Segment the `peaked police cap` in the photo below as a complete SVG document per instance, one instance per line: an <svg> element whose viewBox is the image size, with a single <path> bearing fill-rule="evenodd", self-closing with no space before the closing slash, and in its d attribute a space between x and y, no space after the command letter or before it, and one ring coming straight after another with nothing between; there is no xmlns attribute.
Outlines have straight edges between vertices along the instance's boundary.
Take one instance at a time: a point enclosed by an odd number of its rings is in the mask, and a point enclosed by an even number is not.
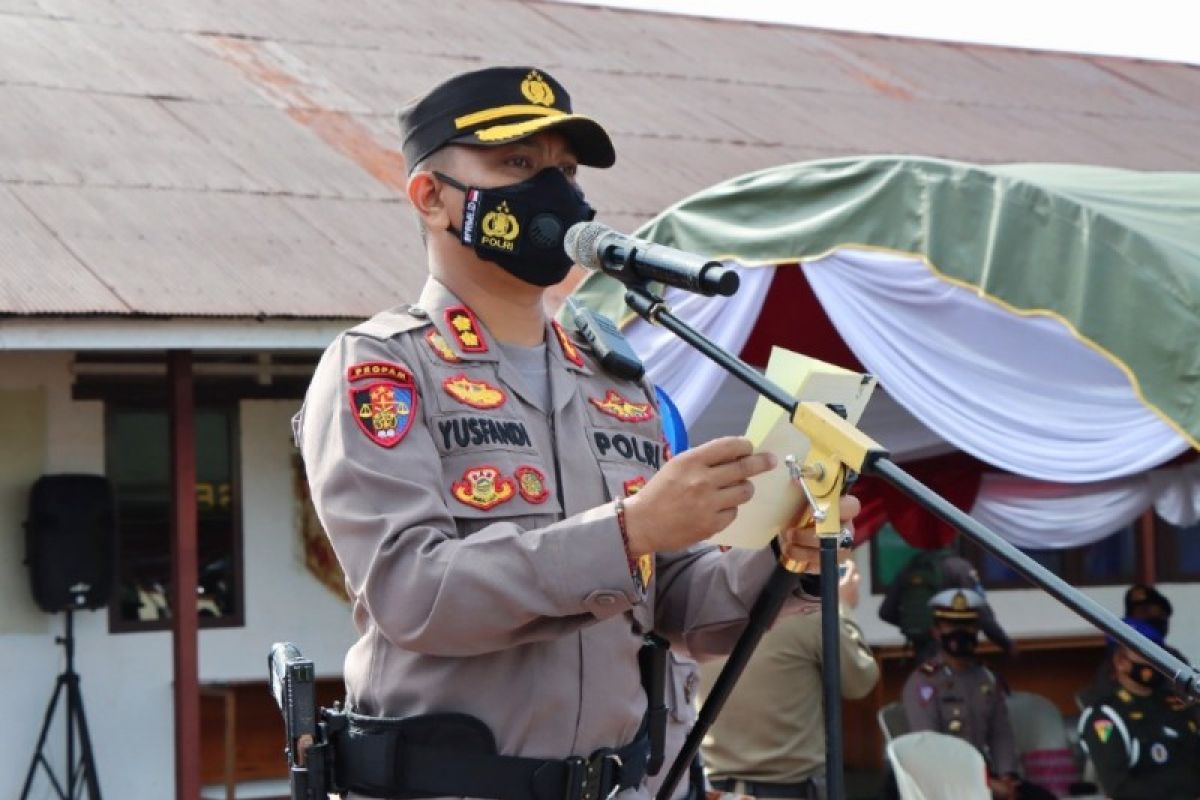
<svg viewBox="0 0 1200 800"><path fill-rule="evenodd" d="M402 136L402 151L410 173L420 161L448 144L498 146L523 139L541 131L552 129L565 135L580 165L605 168L615 164L615 152L607 131L594 120L573 112L569 95L563 86L545 71L530 67L493 67L456 75L439 84L404 107L398 115Z"/></svg>

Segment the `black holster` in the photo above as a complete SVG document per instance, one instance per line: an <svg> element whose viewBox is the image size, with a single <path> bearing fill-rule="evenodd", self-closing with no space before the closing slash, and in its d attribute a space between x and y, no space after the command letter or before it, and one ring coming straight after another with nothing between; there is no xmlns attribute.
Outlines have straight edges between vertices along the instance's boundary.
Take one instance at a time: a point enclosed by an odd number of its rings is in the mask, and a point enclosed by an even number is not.
<svg viewBox="0 0 1200 800"><path fill-rule="evenodd" d="M650 746L650 755L646 770L648 775L657 775L663 765L665 757L665 744L669 707L666 701L666 687L669 651L669 642L651 632L644 637L644 642L639 652L639 663L642 681L647 698L647 730Z"/></svg>

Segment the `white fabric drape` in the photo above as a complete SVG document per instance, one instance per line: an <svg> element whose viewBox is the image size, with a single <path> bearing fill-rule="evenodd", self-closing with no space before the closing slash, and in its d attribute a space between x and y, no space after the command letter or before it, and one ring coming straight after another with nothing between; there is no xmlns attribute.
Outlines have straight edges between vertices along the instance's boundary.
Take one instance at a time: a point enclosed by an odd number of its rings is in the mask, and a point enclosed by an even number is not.
<svg viewBox="0 0 1200 800"><path fill-rule="evenodd" d="M1146 474L1094 484L1058 484L999 474L985 474L971 516L1019 548L1052 549L1075 547L1095 542L1132 523L1147 509L1153 507L1160 517L1177 527L1190 527L1200 521L1200 462L1179 467L1156 470Z"/></svg>
<svg viewBox="0 0 1200 800"><path fill-rule="evenodd" d="M724 370L670 332L638 318L624 328L625 335L646 366L651 380L663 388L675 403L686 424L691 427L714 396L726 375ZM741 282L738 292L731 298L710 298L673 288L667 289L662 298L674 314L727 351L737 354L742 350L756 322L774 275L774 269L769 267L748 267L730 264L738 272Z"/></svg>
<svg viewBox="0 0 1200 800"><path fill-rule="evenodd" d="M1053 318L1017 315L969 290L946 283L915 258L869 251L844 250L803 267L810 284L843 339L896 402L872 401L860 425L902 461L958 448L1013 475L985 475L972 515L1016 545L1033 548L1073 547L1095 541L1126 525L1150 507L1174 526L1188 527L1200 521L1200 462L1170 469L1154 469L1188 448L1187 443L1139 401L1122 371ZM755 398L723 383L725 372L668 331L637 319L625 329L629 340L645 362L651 379L671 394L689 427L735 427L707 432L713 434L740 433ZM743 286L732 299L705 298L670 288L664 297L676 314L729 352L741 352L771 287L772 267L737 267ZM710 415L703 414L715 397L745 410L742 414L714 406ZM711 416L721 425L705 426Z"/></svg>
<svg viewBox="0 0 1200 800"><path fill-rule="evenodd" d="M859 250L841 250L830 256L804 265L805 274L822 305L848 346L899 402L919 420L956 447L1006 471L1050 481L1074 483L1094 482L1144 472L1187 450L1187 442L1140 402L1122 371L1109 360L1081 342L1059 320L1041 316L1019 316L969 290L944 282L913 257Z"/></svg>

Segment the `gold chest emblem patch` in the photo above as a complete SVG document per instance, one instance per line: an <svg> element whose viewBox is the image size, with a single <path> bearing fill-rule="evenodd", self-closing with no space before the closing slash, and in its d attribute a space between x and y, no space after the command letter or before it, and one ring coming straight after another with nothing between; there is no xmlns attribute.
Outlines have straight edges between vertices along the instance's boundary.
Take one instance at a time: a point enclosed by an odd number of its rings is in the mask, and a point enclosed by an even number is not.
<svg viewBox="0 0 1200 800"><path fill-rule="evenodd" d="M437 356L447 363L460 363L463 361L453 350L446 341L444 337L434 328L430 328L425 335L426 341Z"/></svg>
<svg viewBox="0 0 1200 800"><path fill-rule="evenodd" d="M466 505L481 509L487 510L512 499L516 493L513 481L502 475L498 469L492 466L483 465L469 468L465 471L461 480L452 484L452 493L455 498Z"/></svg>
<svg viewBox="0 0 1200 800"><path fill-rule="evenodd" d="M649 403L633 403L627 400L615 391L609 389L603 399L589 398L589 402L604 414L625 422L642 422L653 418L654 413Z"/></svg>
<svg viewBox="0 0 1200 800"><path fill-rule="evenodd" d="M443 387L450 396L459 402L477 409L493 409L505 404L506 396L502 389L491 385L484 381L472 381L463 372L443 380Z"/></svg>
<svg viewBox="0 0 1200 800"><path fill-rule="evenodd" d="M532 466L524 465L517 468L514 474L516 479L519 493L528 503L539 504L544 503L549 496L549 491L546 485L545 475L539 470Z"/></svg>

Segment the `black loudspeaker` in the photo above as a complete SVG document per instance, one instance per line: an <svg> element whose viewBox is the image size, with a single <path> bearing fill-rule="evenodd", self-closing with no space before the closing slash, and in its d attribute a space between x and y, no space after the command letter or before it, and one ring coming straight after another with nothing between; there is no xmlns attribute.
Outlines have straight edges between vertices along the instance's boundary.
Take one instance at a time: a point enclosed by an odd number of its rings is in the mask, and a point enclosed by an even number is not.
<svg viewBox="0 0 1200 800"><path fill-rule="evenodd" d="M112 590L115 528L115 505L110 482L101 475L44 475L34 483L30 495L29 514L25 524L26 540L26 559L30 572L33 597L43 611L55 613L69 609L96 609L107 605Z"/></svg>

